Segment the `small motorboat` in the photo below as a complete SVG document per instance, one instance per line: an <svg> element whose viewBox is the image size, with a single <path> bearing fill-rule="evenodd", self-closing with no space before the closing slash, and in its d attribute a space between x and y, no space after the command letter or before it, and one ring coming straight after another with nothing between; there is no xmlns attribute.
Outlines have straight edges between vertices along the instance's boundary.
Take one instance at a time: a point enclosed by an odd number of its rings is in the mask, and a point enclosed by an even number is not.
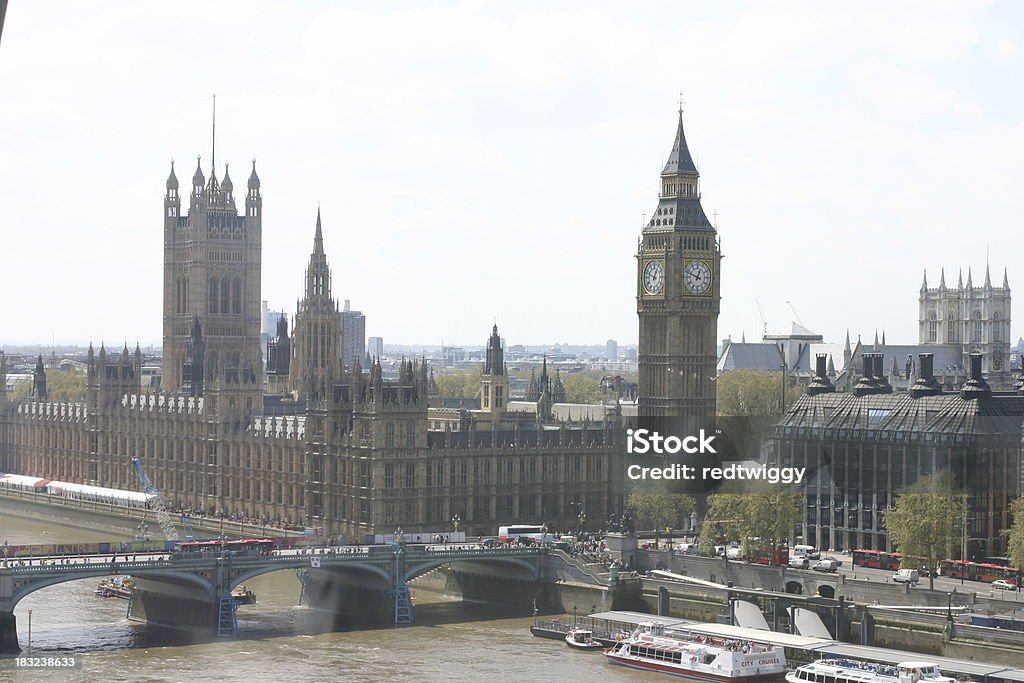
<svg viewBox="0 0 1024 683"><path fill-rule="evenodd" d="M564 639L567 645L572 648L586 651L595 650L603 650L605 645L594 639L592 631L588 629L576 628L572 628L567 634Z"/></svg>

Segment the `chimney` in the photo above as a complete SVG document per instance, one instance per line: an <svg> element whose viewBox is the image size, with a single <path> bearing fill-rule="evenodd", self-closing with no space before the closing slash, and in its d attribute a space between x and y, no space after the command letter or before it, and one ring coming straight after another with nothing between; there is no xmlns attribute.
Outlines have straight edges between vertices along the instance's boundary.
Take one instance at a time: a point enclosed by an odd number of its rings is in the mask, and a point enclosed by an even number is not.
<svg viewBox="0 0 1024 683"><path fill-rule="evenodd" d="M984 378L982 374L982 362L983 354L974 352L970 354L970 378L966 381L961 390L961 396L965 399L976 399L986 397L991 395L991 390Z"/></svg>
<svg viewBox="0 0 1024 683"><path fill-rule="evenodd" d="M942 394L941 387L935 379L933 371L933 365L934 357L932 353L921 353L919 356L919 367L918 378L910 390L911 397L917 398L923 396Z"/></svg>
<svg viewBox="0 0 1024 683"><path fill-rule="evenodd" d="M884 358L884 354L880 352L874 355L874 366L873 373L877 388L875 393L883 393L887 394L892 393L893 389L886 378L883 364Z"/></svg>
<svg viewBox="0 0 1024 683"><path fill-rule="evenodd" d="M863 372L861 377L854 386L854 393L857 397L869 394L877 393L878 384L873 375L874 367L874 353L862 353L862 358Z"/></svg>
<svg viewBox="0 0 1024 683"><path fill-rule="evenodd" d="M350 312L350 300L345 298L344 303L344 309L342 309L346 312Z"/></svg>
<svg viewBox="0 0 1024 683"><path fill-rule="evenodd" d="M835 388L827 374L827 364L828 358L827 354L820 353L816 355L816 362L815 375L809 384L806 391L808 395L815 395L835 392Z"/></svg>

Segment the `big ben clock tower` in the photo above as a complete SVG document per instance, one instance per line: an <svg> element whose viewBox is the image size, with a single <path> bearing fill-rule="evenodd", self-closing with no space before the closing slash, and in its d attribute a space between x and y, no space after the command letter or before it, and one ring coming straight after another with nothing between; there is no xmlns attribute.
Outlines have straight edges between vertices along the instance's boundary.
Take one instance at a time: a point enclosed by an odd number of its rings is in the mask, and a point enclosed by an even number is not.
<svg viewBox="0 0 1024 683"><path fill-rule="evenodd" d="M715 377L717 357L717 323L720 307L720 270L721 256L715 228L708 219L700 203L699 174L687 146L680 107L677 130L671 153L662 172L658 207L643 229L637 256L637 308L639 320L639 413L641 417L653 417L696 424L714 420L716 406Z"/></svg>

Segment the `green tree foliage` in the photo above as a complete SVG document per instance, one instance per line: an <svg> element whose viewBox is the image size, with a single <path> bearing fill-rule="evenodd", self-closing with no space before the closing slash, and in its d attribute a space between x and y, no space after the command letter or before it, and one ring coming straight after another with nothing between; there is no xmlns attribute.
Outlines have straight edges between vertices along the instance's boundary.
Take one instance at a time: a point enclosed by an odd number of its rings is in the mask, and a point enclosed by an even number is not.
<svg viewBox="0 0 1024 683"><path fill-rule="evenodd" d="M482 372L481 368L466 369L454 368L434 377L442 398L474 398L480 390L480 380Z"/></svg>
<svg viewBox="0 0 1024 683"><path fill-rule="evenodd" d="M664 527L680 528L685 525L685 520L695 508L695 500L690 496L677 491L666 481L634 485L627 499L627 506L632 509L638 524L638 528L653 526L657 534Z"/></svg>
<svg viewBox="0 0 1024 683"><path fill-rule="evenodd" d="M561 377L566 394L566 402L573 403L593 404L602 402L602 396L599 387L599 381L590 376L582 373L572 373Z"/></svg>
<svg viewBox="0 0 1024 683"><path fill-rule="evenodd" d="M783 373L762 370L736 370L719 374L716 381L718 422L723 437L719 441L731 444L735 449L733 456L742 459L757 459L762 443L783 412L783 408L787 409L806 391L802 385L785 380L785 401L783 405Z"/></svg>
<svg viewBox="0 0 1024 683"><path fill-rule="evenodd" d="M45 368L48 400L57 401L84 401L86 393L86 386L87 376L85 370L62 370L54 368ZM10 395L10 400L17 400L29 398L32 388L32 380L27 380L16 384Z"/></svg>
<svg viewBox="0 0 1024 683"><path fill-rule="evenodd" d="M951 470L944 468L902 489L895 499L894 507L883 515L883 523L895 548L905 555L923 558L923 560L904 560L906 565L916 567L923 563L929 575L929 586L934 589L934 575L941 559L952 556L954 547L958 546L963 533L962 514L964 495Z"/></svg>
<svg viewBox="0 0 1024 683"><path fill-rule="evenodd" d="M781 372L761 370L735 370L719 374L716 380L718 416L750 417L763 416L777 417L792 405L806 391L802 385L783 379ZM785 403L782 402L783 384L785 384Z"/></svg>
<svg viewBox="0 0 1024 683"><path fill-rule="evenodd" d="M1024 496L1016 500L1011 504L1010 511L1013 522L1011 527L1003 532L1008 536L1008 551L1012 566L1020 569L1024 569Z"/></svg>
<svg viewBox="0 0 1024 683"><path fill-rule="evenodd" d="M711 555L714 545L730 541L739 541L748 557L753 550L760 548L766 549L789 539L801 513L802 496L798 486L773 484L765 482L745 482L724 486L722 491L709 496L707 517L701 529L700 541L701 551Z"/></svg>

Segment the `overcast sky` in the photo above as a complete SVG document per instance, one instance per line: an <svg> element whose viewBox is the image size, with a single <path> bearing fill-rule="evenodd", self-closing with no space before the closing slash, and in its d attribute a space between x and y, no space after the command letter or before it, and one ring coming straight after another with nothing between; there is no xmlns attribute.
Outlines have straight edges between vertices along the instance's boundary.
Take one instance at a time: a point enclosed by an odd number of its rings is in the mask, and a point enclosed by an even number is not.
<svg viewBox="0 0 1024 683"><path fill-rule="evenodd" d="M759 300L770 328L781 328L795 317L830 341L885 328L889 342L917 341L917 295L924 267L933 286L944 266L948 284L969 267L980 285L988 255L996 285L1008 265L1011 287L1024 287L1024 266L1017 245L1024 205L1024 101L1022 90L1024 3L543 3L469 2L445 4L222 2L10 2L0 46L0 343L159 341L161 335L162 195L172 157L186 186L200 153L209 172L211 93L217 93L217 162L229 162L236 187L243 185L255 156L264 194L262 299L291 312L300 294L319 203L335 295L366 313L367 334L398 342L483 344L495 319L509 343L636 341L634 252L641 221L657 204L658 176L673 139L679 91L684 91L687 138L701 170L704 208L716 213L724 252L720 337L760 336ZM1022 334L1017 311L1012 336Z"/></svg>

